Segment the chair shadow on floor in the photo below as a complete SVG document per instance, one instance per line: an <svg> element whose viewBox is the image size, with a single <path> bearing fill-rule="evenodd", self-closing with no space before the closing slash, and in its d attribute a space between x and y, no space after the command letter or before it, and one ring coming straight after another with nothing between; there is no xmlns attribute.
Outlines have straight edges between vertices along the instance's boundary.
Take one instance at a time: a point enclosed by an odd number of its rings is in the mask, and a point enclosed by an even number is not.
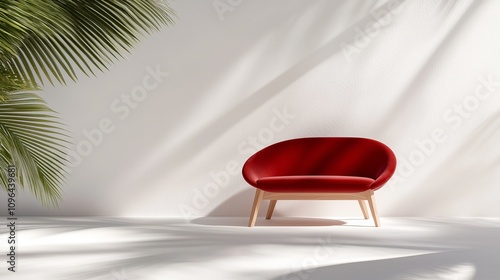
<svg viewBox="0 0 500 280"><path fill-rule="evenodd" d="M191 221L192 224L215 226L227 226L248 227L248 219L251 205L255 190L249 187L248 189L235 194L223 202L215 208L205 217L198 218ZM257 226L271 227L276 226L313 226L311 227L336 226L345 225L346 222L334 219L327 218L307 217L281 217L278 209L275 210L275 215L269 220L265 220L265 212L267 208L267 202L263 202L257 221ZM249 202L245 204L242 204L243 201Z"/></svg>
<svg viewBox="0 0 500 280"><path fill-rule="evenodd" d="M190 221L191 224L214 226L225 226L248 227L248 217L250 213L250 209L255 191L252 187L231 196L217 206L204 217L196 218ZM337 226L360 227L373 227L373 222L370 220L364 220L362 215L358 218L345 218L337 219L333 218L309 217L286 217L280 216L280 212L277 208L273 217L269 220L265 219L268 203L267 201L264 201L260 210L256 225L265 227L294 226L316 227ZM356 222L351 225L351 220Z"/></svg>
<svg viewBox="0 0 500 280"><path fill-rule="evenodd" d="M332 219L318 218L298 217L274 217L270 220L266 220L263 216L257 222L257 226L267 227L292 226L290 227L303 226L319 227L332 226L338 226L347 224L343 221ZM248 217L203 217L192 220L191 223L200 225L217 226L227 226L248 227Z"/></svg>

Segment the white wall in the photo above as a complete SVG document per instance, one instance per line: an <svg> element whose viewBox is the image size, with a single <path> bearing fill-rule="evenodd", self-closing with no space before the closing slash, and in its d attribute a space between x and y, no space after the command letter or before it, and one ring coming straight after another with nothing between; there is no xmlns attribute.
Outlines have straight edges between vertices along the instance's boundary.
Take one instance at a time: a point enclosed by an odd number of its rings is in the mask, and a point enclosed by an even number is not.
<svg viewBox="0 0 500 280"><path fill-rule="evenodd" d="M64 190L64 200L59 209L44 209L27 193L20 194L18 215L100 215L163 216L198 215L245 216L249 213L254 190L244 182L240 174L241 166L250 155L252 144L260 147L285 139L307 136L363 136L379 139L394 149L399 160L398 170L392 182L377 193L380 215L386 216L500 216L500 35L500 1L430 1L400 1L393 5L383 1L228 0L171 2L179 16L176 25L146 39L123 61L111 67L109 72L65 86L47 87L43 96L69 126L83 160L72 159L73 165ZM356 202L279 202L276 215L361 216ZM105 122L103 137L91 145L83 131L95 134L101 122ZM376 14L385 12L390 14L377 22ZM231 175L222 175L227 168L237 170ZM487 89L481 79L494 80ZM432 136L441 143L428 144ZM124 100L133 92L136 99ZM212 177L210 173L219 175L219 182ZM419 149L418 141L427 144Z"/></svg>

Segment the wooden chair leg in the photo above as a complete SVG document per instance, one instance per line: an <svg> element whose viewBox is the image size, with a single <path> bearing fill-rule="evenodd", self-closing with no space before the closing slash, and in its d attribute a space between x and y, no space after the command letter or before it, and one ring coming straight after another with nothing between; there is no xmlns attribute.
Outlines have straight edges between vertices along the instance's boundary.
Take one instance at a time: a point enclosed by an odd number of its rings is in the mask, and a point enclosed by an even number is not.
<svg viewBox="0 0 500 280"><path fill-rule="evenodd" d="M364 218L365 219L369 219L369 215L367 210L366 205L364 200L358 200L359 205L362 211Z"/></svg>
<svg viewBox="0 0 500 280"><path fill-rule="evenodd" d="M271 200L270 202L266 216L266 219L271 219L273 212L277 202L277 200Z"/></svg>
<svg viewBox="0 0 500 280"><path fill-rule="evenodd" d="M374 219L375 225L376 227L380 227L380 223L377 212L376 208L376 204L374 196L374 192L372 191L370 191L370 195L368 196L368 200L370 207L373 219Z"/></svg>
<svg viewBox="0 0 500 280"><path fill-rule="evenodd" d="M255 224L258 213L262 199L264 193L262 190L258 189L257 188L255 195L255 196L249 221L248 226L249 227L253 227Z"/></svg>

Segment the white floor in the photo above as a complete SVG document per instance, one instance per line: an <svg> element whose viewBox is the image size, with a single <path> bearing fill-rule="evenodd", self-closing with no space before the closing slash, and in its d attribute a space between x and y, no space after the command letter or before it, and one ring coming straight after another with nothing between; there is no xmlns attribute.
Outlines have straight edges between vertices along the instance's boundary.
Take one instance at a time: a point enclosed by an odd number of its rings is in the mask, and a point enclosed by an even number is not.
<svg viewBox="0 0 500 280"><path fill-rule="evenodd" d="M295 280L316 279L376 279L387 280L442 279L459 280L480 279L491 280L500 279L500 219L457 219L382 218L382 228L374 228L371 220L348 219L343 221L311 218L277 218L267 221L260 217L255 228L244 227L248 218L202 218L190 221L167 219L121 218L49 218L31 217L18 220L16 273L8 272L6 263L7 227L1 226L0 233L0 252L5 260L0 258L0 279L42 280L47 279L131 280L140 279L232 279L236 280L257 279ZM5 217L0 217L7 224Z"/></svg>

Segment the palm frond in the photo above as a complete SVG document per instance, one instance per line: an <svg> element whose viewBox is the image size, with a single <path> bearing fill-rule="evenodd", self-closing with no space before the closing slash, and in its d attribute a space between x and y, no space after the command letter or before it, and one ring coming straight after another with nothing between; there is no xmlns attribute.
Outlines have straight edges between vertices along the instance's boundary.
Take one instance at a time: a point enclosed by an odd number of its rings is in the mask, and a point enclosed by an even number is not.
<svg viewBox="0 0 500 280"><path fill-rule="evenodd" d="M174 13L167 3L156 0L53 0L49 1L29 0L6 0L0 2L0 67L7 69L33 87L47 80L51 83L57 82L64 83L69 79L77 80L76 68L86 75L93 75L95 70L103 71L113 62L122 56L123 52L131 49L143 34L149 34L151 30L158 30L164 25L172 24Z"/></svg>
<svg viewBox="0 0 500 280"><path fill-rule="evenodd" d="M30 92L16 92L10 94L7 100L0 104L0 169L0 181L4 184L7 180L7 175L5 171L8 165L12 164L16 166L21 187L27 186L37 199L44 205L57 205L61 198L61 191L60 187L65 178L65 168L67 161L66 153L69 137L55 114L39 96Z"/></svg>
<svg viewBox="0 0 500 280"><path fill-rule="evenodd" d="M25 186L45 205L52 204L56 205L61 198L61 184L65 178L66 156L68 137L56 115L33 90L37 90L45 81L64 83L68 80L77 80L79 74L92 75L97 71L102 71L131 49L142 36L173 22L174 11L166 3L158 0L0 0L0 182L5 188L7 181L6 167L11 164L16 164L21 186Z"/></svg>
<svg viewBox="0 0 500 280"><path fill-rule="evenodd" d="M4 68L0 64L0 105L8 99L10 93L20 91L28 91L39 90L35 87L30 87L25 81L19 78L14 74Z"/></svg>

